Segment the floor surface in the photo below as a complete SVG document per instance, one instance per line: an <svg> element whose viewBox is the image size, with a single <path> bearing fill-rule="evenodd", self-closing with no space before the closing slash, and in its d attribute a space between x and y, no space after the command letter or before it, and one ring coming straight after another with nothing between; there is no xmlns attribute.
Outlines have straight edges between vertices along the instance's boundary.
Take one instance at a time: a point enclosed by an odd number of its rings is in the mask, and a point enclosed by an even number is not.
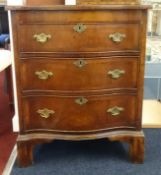
<svg viewBox="0 0 161 175"><path fill-rule="evenodd" d="M8 96L5 91L4 84L4 72L0 72L0 173L1 175L7 162L14 146L16 141L17 134L13 133L12 130L12 118L14 113L11 109L9 105L9 101Z"/></svg>

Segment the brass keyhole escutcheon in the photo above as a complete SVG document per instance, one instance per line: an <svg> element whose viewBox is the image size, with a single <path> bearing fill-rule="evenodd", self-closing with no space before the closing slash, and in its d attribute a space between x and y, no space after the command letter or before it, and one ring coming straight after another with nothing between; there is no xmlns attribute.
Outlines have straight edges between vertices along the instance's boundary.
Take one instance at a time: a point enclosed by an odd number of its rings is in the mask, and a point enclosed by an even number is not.
<svg viewBox="0 0 161 175"><path fill-rule="evenodd" d="M83 97L81 97L75 100L75 102L76 104L83 105L87 103L88 101L89 100Z"/></svg>
<svg viewBox="0 0 161 175"><path fill-rule="evenodd" d="M73 27L74 31L79 32L77 33L81 33L84 32L87 28L85 24L80 23L78 24Z"/></svg>
<svg viewBox="0 0 161 175"><path fill-rule="evenodd" d="M81 59L82 60L78 60L73 63L75 65L79 68L83 68L87 63L85 60Z"/></svg>

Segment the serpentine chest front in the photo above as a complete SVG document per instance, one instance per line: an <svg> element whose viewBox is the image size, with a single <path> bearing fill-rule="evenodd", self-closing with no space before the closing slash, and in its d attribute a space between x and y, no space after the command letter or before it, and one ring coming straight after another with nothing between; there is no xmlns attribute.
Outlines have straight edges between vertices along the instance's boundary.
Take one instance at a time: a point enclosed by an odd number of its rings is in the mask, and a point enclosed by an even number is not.
<svg viewBox="0 0 161 175"><path fill-rule="evenodd" d="M69 140L81 140L107 138L113 141L116 140L125 141L130 144L130 153L131 159L135 162L143 162L144 152L144 136L141 130L141 121L143 88L145 46L147 11L147 7L143 6L94 6L91 5L87 6L79 6L39 7L35 8L29 7L15 8L11 9L16 72L19 115L20 131L17 143L18 149L18 161L20 166L27 166L31 164L33 159L32 154L32 149L35 144L56 139Z"/></svg>

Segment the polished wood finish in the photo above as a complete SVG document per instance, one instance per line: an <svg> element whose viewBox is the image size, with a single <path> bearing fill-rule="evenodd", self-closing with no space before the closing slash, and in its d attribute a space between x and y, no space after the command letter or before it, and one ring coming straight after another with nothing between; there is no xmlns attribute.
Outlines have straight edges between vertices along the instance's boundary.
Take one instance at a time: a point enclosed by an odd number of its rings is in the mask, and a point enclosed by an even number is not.
<svg viewBox="0 0 161 175"><path fill-rule="evenodd" d="M75 52L73 51L82 52L90 52L94 51L99 52L111 51L115 51L139 50L139 46L140 24L115 24L114 22L111 24L89 24L85 22L83 24L86 28L85 32L80 33L76 32L73 28L77 25L76 21L74 24L66 25L62 24L58 25L54 24L50 25L35 24L37 25L28 24L30 25L23 24L19 26L18 31L20 35L25 37L19 39L19 46L20 52ZM42 32L48 35L51 35L51 39L50 39L43 44L33 39L34 34L41 34ZM110 34L116 33L117 32L121 33L127 36L124 40L118 43L113 42L109 37ZM74 42L77 41L77 43Z"/></svg>
<svg viewBox="0 0 161 175"><path fill-rule="evenodd" d="M33 162L33 143L29 142L17 142L17 162L20 166L21 165L23 161L23 167L25 167L32 164Z"/></svg>
<svg viewBox="0 0 161 175"><path fill-rule="evenodd" d="M19 166L22 167L31 165L33 160L32 149L35 144L57 139L70 140L81 140L107 138L111 140L117 140L129 143L131 160L138 163L143 162L144 156L144 136L141 130L141 121L143 90L146 27L147 13L148 6L137 5L110 5L94 5L83 6L48 6L42 7L38 6L6 7L11 10L15 58L17 85L20 131L18 141L18 158Z"/></svg>
<svg viewBox="0 0 161 175"><path fill-rule="evenodd" d="M47 90L74 91L72 90L79 91L86 90L86 91L102 89L122 88L137 88L138 64L138 57L111 57L107 58L94 58L82 59L84 58L70 59L66 58L62 59L32 59L26 59L22 61L21 68L21 73L20 78L21 84L23 91L30 91L34 90L36 91L43 90ZM45 80L39 79L39 76L34 73L38 71L42 72L40 71L45 70L53 73L53 76L49 77ZM121 70L126 72L116 79L113 79L111 75L107 73L117 69ZM85 65L79 67L79 61L83 61ZM68 83L72 81L72 85ZM28 79L25 77L31 77Z"/></svg>
<svg viewBox="0 0 161 175"><path fill-rule="evenodd" d="M53 130L57 132L88 132L106 130L116 128L127 128L135 129L138 121L136 119L136 99L135 95L124 95L120 95L96 96L84 96L84 98L88 100L86 103L81 105L76 103L76 100L80 98L80 96L54 97L42 97L44 96L36 97L29 97L23 99L23 108L24 114L23 119L25 124L24 129L25 132L38 131L48 131ZM40 116L41 115L36 112L40 109L47 109L52 110L56 113L50 115L49 118L44 118ZM116 106L123 108L124 110L119 113L118 115L114 116L109 112L107 110Z"/></svg>

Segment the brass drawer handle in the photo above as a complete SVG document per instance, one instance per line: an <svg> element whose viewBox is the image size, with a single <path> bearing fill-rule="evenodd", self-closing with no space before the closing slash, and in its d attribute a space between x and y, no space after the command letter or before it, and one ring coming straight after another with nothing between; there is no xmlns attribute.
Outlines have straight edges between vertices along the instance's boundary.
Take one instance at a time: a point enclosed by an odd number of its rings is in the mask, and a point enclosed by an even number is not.
<svg viewBox="0 0 161 175"><path fill-rule="evenodd" d="M88 63L86 61L82 60L78 60L73 63L73 64L77 66L78 68L82 68Z"/></svg>
<svg viewBox="0 0 161 175"><path fill-rule="evenodd" d="M41 70L43 71L37 71L36 70L35 75L37 75L39 79L44 80L50 79L48 78L53 76L53 72L49 72L45 70Z"/></svg>
<svg viewBox="0 0 161 175"><path fill-rule="evenodd" d="M125 37L126 39L126 34L116 33L112 34L109 35L109 40L110 38L113 42L118 43L122 42Z"/></svg>
<svg viewBox="0 0 161 175"><path fill-rule="evenodd" d="M81 23L78 24L73 27L74 31L79 32L77 33L82 33L83 32L87 29L86 25L85 25Z"/></svg>
<svg viewBox="0 0 161 175"><path fill-rule="evenodd" d="M108 75L110 75L112 79L118 79L123 75L125 74L125 70L116 69L114 70L110 70L108 73Z"/></svg>
<svg viewBox="0 0 161 175"><path fill-rule="evenodd" d="M89 100L83 97L81 97L75 100L75 102L76 104L83 105L87 103L88 101Z"/></svg>
<svg viewBox="0 0 161 175"><path fill-rule="evenodd" d="M52 116L55 112L55 111L47 109L48 108L43 108L45 109L39 109L37 112L40 116L41 117L46 119Z"/></svg>
<svg viewBox="0 0 161 175"><path fill-rule="evenodd" d="M44 43L46 43L50 38L51 40L51 35L49 34L42 33L40 34L35 34L33 37L36 41L43 44Z"/></svg>
<svg viewBox="0 0 161 175"><path fill-rule="evenodd" d="M120 115L121 112L124 111L124 108L115 106L116 107L110 108L106 111L109 113L111 113L112 116L116 116Z"/></svg>

